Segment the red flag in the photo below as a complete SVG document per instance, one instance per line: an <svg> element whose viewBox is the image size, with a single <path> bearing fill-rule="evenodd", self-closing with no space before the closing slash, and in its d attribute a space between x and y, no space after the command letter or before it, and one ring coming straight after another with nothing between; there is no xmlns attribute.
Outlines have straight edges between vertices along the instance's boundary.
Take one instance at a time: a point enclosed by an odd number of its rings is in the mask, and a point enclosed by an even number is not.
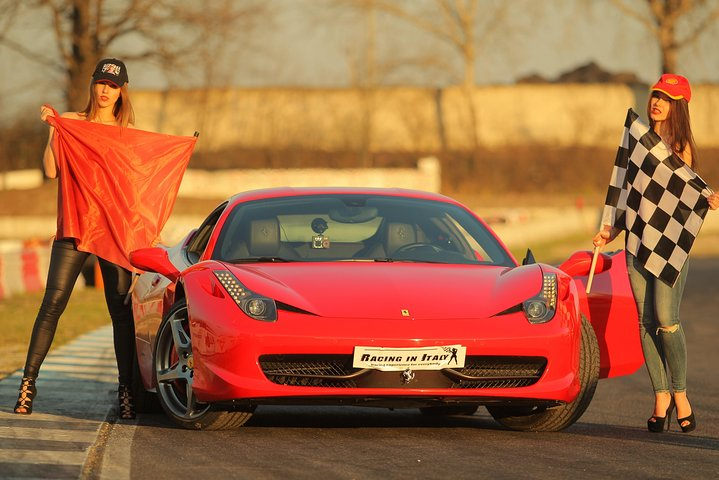
<svg viewBox="0 0 719 480"><path fill-rule="evenodd" d="M158 237L171 213L184 172L189 162L197 137L175 136L60 117L48 117L49 123L55 127L53 147L60 177L58 193L58 238L76 238L78 250L89 252L130 270L134 270L129 261L129 253L137 249L147 247Z"/></svg>

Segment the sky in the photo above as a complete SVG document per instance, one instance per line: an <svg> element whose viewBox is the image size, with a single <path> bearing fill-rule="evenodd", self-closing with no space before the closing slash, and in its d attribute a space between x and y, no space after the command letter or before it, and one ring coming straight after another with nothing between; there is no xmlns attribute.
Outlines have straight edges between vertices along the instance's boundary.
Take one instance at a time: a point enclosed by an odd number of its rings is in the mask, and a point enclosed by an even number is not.
<svg viewBox="0 0 719 480"><path fill-rule="evenodd" d="M477 83L481 85L511 84L518 78L536 73L550 80L567 71L593 61L610 72L631 72L647 83L653 82L660 74L658 51L645 30L639 23L624 16L604 0L544 0L533 2L535 10L526 10L522 1L509 0L514 20L521 29L521 34L501 36L481 50L476 67ZM329 22L327 13L322 13L321 0L275 0L279 6L275 20L263 38L261 51L243 51L241 42L232 50L241 64L228 74L228 84L247 87L280 86L345 87L352 83L351 57L361 51L364 30L361 17ZM52 69L0 47L0 121L6 122L35 111L44 102L57 103L62 101L61 79ZM411 83L439 87L458 82L458 64L451 51L438 46L432 39L398 22L380 18L378 22L378 57L382 59L398 52L411 56L434 50L449 63L443 68L425 72L418 70L386 77L388 83ZM682 52L680 59L681 72L694 83L719 83L719 56L715 47L719 38L719 26L715 26L697 45ZM40 52L49 60L58 55L46 18L37 15L18 19L12 30L14 36L28 48ZM159 69L150 65L128 65L132 89L164 89L173 82ZM133 48L132 42L127 42L122 48ZM591 5L589 11L581 5Z"/></svg>

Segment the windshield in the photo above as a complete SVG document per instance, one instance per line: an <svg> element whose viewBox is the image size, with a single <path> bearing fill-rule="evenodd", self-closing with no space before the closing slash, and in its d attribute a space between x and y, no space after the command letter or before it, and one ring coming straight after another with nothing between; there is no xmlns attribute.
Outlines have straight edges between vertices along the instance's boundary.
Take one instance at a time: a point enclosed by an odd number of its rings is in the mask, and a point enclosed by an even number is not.
<svg viewBox="0 0 719 480"><path fill-rule="evenodd" d="M211 258L228 262L287 261L311 262L320 261L366 261L389 262L395 261L455 264L485 264L513 266L511 258L490 232L466 210L456 205L436 201L401 197L370 195L310 195L258 200L237 205L229 215L222 228Z"/></svg>

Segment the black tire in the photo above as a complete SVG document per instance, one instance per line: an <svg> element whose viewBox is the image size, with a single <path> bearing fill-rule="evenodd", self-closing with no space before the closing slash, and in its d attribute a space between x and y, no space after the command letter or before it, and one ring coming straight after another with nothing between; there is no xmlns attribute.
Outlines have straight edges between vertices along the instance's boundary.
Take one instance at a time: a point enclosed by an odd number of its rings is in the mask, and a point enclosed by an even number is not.
<svg viewBox="0 0 719 480"><path fill-rule="evenodd" d="M544 432L563 430L576 422L582 415L591 402L598 382L600 362L598 342L594 331L588 320L582 315L581 329L580 362L579 372L581 388L577 397L573 402L552 408L487 406L487 409L494 419L504 426L512 430Z"/></svg>
<svg viewBox="0 0 719 480"><path fill-rule="evenodd" d="M175 304L161 324L156 339L153 362L154 370L154 379L158 399L167 416L183 428L199 430L221 430L238 428L247 422L252 415L253 409L245 411L215 411L210 404L198 403L192 391L193 371L192 343L189 330L186 301L182 299Z"/></svg>
<svg viewBox="0 0 719 480"><path fill-rule="evenodd" d="M425 416L436 417L458 415L472 416L478 409L478 405L443 405L441 406L422 407L418 410Z"/></svg>
<svg viewBox="0 0 719 480"><path fill-rule="evenodd" d="M152 392L145 390L143 383L142 383L137 356L135 356L133 364L133 373L131 385L131 391L133 398L133 404L137 413L159 413L163 411L156 394Z"/></svg>

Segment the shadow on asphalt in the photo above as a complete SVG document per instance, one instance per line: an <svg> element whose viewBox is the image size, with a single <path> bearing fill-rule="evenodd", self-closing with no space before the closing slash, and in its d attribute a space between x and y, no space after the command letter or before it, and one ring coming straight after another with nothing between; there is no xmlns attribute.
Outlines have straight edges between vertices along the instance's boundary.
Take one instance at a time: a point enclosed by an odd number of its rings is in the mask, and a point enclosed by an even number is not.
<svg viewBox="0 0 719 480"><path fill-rule="evenodd" d="M578 422L564 431L540 433L512 431L504 428L481 410L476 415L466 416L427 417L414 410L394 411L357 407L286 407L269 406L258 408L254 416L243 426L233 431L240 435L243 430L254 431L265 429L327 429L331 430L350 429L454 429L460 428L485 430L510 435L546 437L555 435L635 442L642 444L648 443L713 451L719 451L719 439L695 434L683 434L678 427L662 434L650 433L645 428ZM138 417L138 425L156 429L185 430L175 424L163 414L143 414ZM227 431L221 432L194 432L201 435L227 434Z"/></svg>

